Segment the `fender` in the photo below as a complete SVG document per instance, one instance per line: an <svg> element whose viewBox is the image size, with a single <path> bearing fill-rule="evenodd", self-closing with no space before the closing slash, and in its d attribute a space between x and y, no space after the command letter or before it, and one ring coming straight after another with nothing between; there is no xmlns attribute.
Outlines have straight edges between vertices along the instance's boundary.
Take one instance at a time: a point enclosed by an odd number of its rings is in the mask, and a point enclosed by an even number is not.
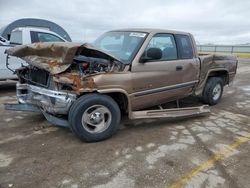
<svg viewBox="0 0 250 188"><path fill-rule="evenodd" d="M130 120L132 116L132 114L131 102L129 94L126 92L126 90L119 88L114 88L110 89L98 89L97 92L103 94L119 93L121 93L125 95L127 99L128 105L127 104L128 116Z"/></svg>
<svg viewBox="0 0 250 188"><path fill-rule="evenodd" d="M210 74L212 73L219 72L221 71L226 72L227 78L229 75L229 73L227 69L223 68L216 68L214 69L208 70L206 75L204 79L200 80L200 81L197 85L194 91L194 94L197 96L201 96L203 92L205 86L207 82L207 80ZM227 82L226 84L228 84Z"/></svg>

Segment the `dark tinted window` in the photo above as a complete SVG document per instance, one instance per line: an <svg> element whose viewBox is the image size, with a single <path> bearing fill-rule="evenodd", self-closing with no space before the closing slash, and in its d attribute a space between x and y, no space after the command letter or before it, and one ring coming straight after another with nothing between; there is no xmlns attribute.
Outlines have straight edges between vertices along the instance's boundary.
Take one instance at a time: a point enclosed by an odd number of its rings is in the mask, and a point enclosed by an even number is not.
<svg viewBox="0 0 250 188"><path fill-rule="evenodd" d="M31 35L32 43L37 42L65 42L62 39L52 34L40 32L37 32L31 31Z"/></svg>
<svg viewBox="0 0 250 188"><path fill-rule="evenodd" d="M191 41L189 36L185 35L176 35L176 40L178 52L178 55L179 59L192 59L193 57L193 49Z"/></svg>
<svg viewBox="0 0 250 188"><path fill-rule="evenodd" d="M177 59L177 53L176 46L174 38L174 36L170 34L155 34L157 35L153 36L146 49L147 51L150 48L157 48L161 49L162 53L162 58L160 60L164 61L165 60L173 60Z"/></svg>

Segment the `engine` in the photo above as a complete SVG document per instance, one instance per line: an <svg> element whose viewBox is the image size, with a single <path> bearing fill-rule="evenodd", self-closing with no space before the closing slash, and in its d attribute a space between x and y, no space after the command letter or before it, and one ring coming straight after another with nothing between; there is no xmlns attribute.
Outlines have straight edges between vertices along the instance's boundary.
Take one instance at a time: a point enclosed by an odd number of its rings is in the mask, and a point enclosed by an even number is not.
<svg viewBox="0 0 250 188"><path fill-rule="evenodd" d="M101 72L108 72L111 68L110 61L106 60L106 59L90 57L85 56L81 55L74 57L74 62L77 67L79 68L80 72L84 74L85 75Z"/></svg>

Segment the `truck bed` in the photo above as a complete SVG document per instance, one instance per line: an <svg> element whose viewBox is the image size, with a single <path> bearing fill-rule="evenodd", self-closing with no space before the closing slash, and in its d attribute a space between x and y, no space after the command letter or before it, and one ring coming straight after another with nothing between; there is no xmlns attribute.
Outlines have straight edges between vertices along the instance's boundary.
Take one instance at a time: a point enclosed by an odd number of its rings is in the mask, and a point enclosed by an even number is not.
<svg viewBox="0 0 250 188"><path fill-rule="evenodd" d="M236 57L237 56L222 54L214 54L204 53L200 53L198 54L200 61L200 81L196 89L195 94L198 96L202 94L202 91L205 84L207 80L209 73L216 70L217 72L220 71L222 71L219 73L223 74L223 72L228 73L226 74L230 76L227 78L225 78L225 85L229 84L233 79L236 73L237 65L238 61ZM224 71L226 70L227 72Z"/></svg>

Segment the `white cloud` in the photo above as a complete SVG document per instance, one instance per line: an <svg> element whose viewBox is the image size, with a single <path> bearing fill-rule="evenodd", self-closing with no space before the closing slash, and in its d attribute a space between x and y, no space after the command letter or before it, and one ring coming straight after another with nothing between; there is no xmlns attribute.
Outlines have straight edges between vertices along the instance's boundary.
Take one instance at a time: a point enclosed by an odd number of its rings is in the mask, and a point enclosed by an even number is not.
<svg viewBox="0 0 250 188"><path fill-rule="evenodd" d="M68 32L74 41L91 41L105 31L118 28L137 27L148 27L170 29L187 31L193 33L196 39L200 43L221 43L225 44L246 43L250 42L249 26L250 22L249 15L250 1L244 0L239 1L229 0L211 0L207 1L201 0L156 0L152 1L140 0L129 0L125 1L113 0L94 0L90 1L84 0L60 0L56 1L42 0L27 0L23 1L17 0L7 0L9 1L0 0L0 27L20 18L27 17L46 19L53 21L65 28Z"/></svg>

